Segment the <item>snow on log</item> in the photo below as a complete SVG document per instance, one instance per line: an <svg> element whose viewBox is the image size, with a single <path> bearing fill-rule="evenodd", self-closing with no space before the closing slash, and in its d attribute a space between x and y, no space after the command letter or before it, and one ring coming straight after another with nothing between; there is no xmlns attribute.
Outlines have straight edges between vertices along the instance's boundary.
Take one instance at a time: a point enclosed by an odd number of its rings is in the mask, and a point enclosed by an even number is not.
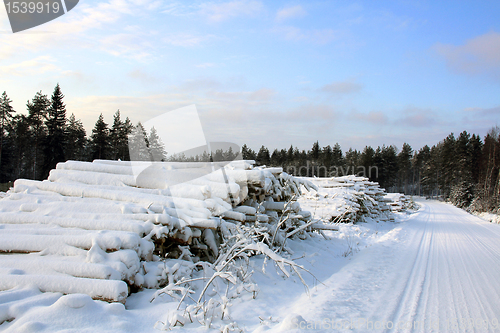
<svg viewBox="0 0 500 333"><path fill-rule="evenodd" d="M84 219L68 218L49 216L43 216L26 213L2 213L0 216L0 223L11 224L51 224L69 228L79 228L87 230L105 230L128 231L133 232L139 235L144 234L146 230L144 225L136 221L120 220L121 221L107 220L96 220Z"/></svg>
<svg viewBox="0 0 500 333"><path fill-rule="evenodd" d="M139 246L139 238L137 234L130 233L125 235L123 233L119 234L95 234L73 235L46 235L48 234L36 235L31 234L0 233L0 252L13 252L22 253L39 252L49 247L64 244L89 250L96 241L102 249L109 251L115 251L119 249L137 249Z"/></svg>
<svg viewBox="0 0 500 333"><path fill-rule="evenodd" d="M391 221L394 219L390 212L390 207L386 204L385 191L375 182L371 182L368 178L351 175L349 176L326 178L302 178L316 185L318 189L315 194L308 194L298 200L307 210L316 212L318 218L325 222L351 222L364 221L369 218L384 221ZM321 196L321 200L317 199Z"/></svg>
<svg viewBox="0 0 500 333"><path fill-rule="evenodd" d="M35 255L18 255L0 256L0 267L5 268L12 268L23 271L28 274L40 274L43 272L46 274L52 274L54 272L71 275L75 277L99 279L104 279L121 280L123 276L122 272L115 269L106 264L82 262L78 260L69 260L63 257L53 256L42 256L33 254Z"/></svg>
<svg viewBox="0 0 500 333"><path fill-rule="evenodd" d="M128 292L128 288L125 282L117 280L107 280L80 278L69 276L41 275L26 275L0 274L0 291L8 290L13 288L22 286L35 285L43 292L59 292L65 294L83 293L88 295L94 299L112 302L125 302Z"/></svg>
<svg viewBox="0 0 500 333"><path fill-rule="evenodd" d="M167 277L160 267L150 271L145 267L159 266L151 261L163 258L189 258L194 255L199 260L215 261L219 253L219 244L230 221L235 225L247 223L269 231L282 218L287 218L286 229L290 237L303 237L313 223L311 214L302 211L296 200L304 190L317 188L311 181L290 176L280 168L253 167L254 161L240 161L211 163L131 162L97 160L93 162L68 161L57 165L46 181L18 179L6 198L0 201L0 252L11 252L0 256L0 270L4 289L39 279L39 288L44 291L57 291L65 293L82 292L94 298L112 301L123 301L127 295L126 284L153 287L166 282ZM60 289L47 283L50 276L62 284ZM86 280L73 289L70 282ZM285 231L281 231L276 240L282 240ZM38 252L29 254L11 254L16 252ZM111 279L120 284L104 284ZM100 291L108 285L108 293ZM14 277L22 276L16 284Z"/></svg>

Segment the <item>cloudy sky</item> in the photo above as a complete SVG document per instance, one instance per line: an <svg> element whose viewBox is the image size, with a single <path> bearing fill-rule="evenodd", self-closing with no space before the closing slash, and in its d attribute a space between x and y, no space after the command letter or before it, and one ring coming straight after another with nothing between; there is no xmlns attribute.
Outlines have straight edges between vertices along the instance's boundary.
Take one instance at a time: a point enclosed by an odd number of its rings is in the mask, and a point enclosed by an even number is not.
<svg viewBox="0 0 500 333"><path fill-rule="evenodd" d="M26 102L40 90L49 96L58 82L61 86L69 114L74 113L90 132L101 112L109 124L116 109L134 121L145 121L169 111L192 104L196 105L208 141L228 141L258 149L262 145L272 148L284 148L292 145L308 150L317 139L322 146L339 142L343 149L394 144L399 147L406 141L415 149L436 143L452 132L456 134L464 130L484 136L490 127L500 124L500 1L272 1L244 0L204 2L139 0L81 1L74 9L58 19L28 31L12 34L4 6L0 10L0 91L6 91L18 112L26 113Z"/></svg>

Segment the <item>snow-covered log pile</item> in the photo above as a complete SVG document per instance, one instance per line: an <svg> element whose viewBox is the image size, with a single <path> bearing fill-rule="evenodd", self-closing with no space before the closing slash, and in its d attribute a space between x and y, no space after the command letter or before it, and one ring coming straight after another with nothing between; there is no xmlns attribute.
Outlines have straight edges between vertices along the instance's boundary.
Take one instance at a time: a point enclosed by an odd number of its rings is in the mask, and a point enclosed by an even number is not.
<svg viewBox="0 0 500 333"><path fill-rule="evenodd" d="M388 193L385 199L386 199L388 204L393 212L399 212L416 209L417 207L415 203L410 196L405 195L400 193Z"/></svg>
<svg viewBox="0 0 500 333"><path fill-rule="evenodd" d="M311 214L302 210L296 201L302 189L316 188L309 181L292 177L283 172L281 168L254 168L251 161L234 161L230 163L136 163L98 160L91 163L70 161L58 164L45 181L17 180L6 198L0 199L0 291L27 284L36 284L40 290L67 293L85 293L96 299L124 302L131 288L157 288L183 276L182 269L192 270L194 266L179 264L180 258L195 263L202 261L215 262L223 249L232 244L236 248L244 243L235 241L242 228L270 246L286 248L285 242L288 237L307 237L307 232L324 227L311 220ZM245 244L249 251L265 253L252 245Z"/></svg>
<svg viewBox="0 0 500 333"><path fill-rule="evenodd" d="M387 202L385 190L381 188L377 182L372 182L368 178L351 175L347 176L328 178L305 178L318 187L319 191L305 194L299 201L304 208L312 212L315 217L319 218L325 223L353 222L364 221L369 218L381 221L394 221L394 217L391 213L391 209Z"/></svg>

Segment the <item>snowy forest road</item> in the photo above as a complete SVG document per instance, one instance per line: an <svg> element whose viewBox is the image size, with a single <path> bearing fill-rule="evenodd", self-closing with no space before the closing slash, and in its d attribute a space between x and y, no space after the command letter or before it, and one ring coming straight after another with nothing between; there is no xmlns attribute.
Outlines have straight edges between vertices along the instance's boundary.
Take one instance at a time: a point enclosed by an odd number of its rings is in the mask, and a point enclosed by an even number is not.
<svg viewBox="0 0 500 333"><path fill-rule="evenodd" d="M307 322L315 325L314 331L401 332L500 332L500 226L486 222L451 205L435 201L421 200L422 208L388 233L376 244L370 246L354 256L351 263L330 277L309 297L304 297L289 309L301 315Z"/></svg>

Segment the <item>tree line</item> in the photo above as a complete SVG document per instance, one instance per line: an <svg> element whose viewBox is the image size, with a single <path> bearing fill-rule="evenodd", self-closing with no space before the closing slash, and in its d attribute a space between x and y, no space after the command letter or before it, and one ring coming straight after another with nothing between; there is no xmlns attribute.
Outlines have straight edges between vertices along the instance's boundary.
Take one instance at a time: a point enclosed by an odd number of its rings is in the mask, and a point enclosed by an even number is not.
<svg viewBox="0 0 500 333"><path fill-rule="evenodd" d="M318 141L313 144L310 150L300 150L292 145L287 149L274 149L272 153L264 145L256 152L244 144L241 149L242 158L256 161L258 165L279 166L289 173L298 176L333 177L353 174L368 177L371 181L376 181L389 192L400 192L413 195L438 196L451 200L458 207L481 211L490 211L498 209L500 201L500 129L494 126L482 140L478 135L463 132L457 137L452 133L432 147L425 146L416 151L405 142L399 151L394 145L374 147L368 146L360 151L351 148L344 153L338 143L321 147ZM50 98L40 91L26 104L27 114L16 113L6 92L0 96L0 184L20 178L44 180L57 163L69 160L91 161L95 159L126 160L213 161L233 160L239 152L228 149L217 149L194 156L174 155L168 157L163 144L154 127L148 132L140 122L134 125L127 116L123 121L119 109L114 115L111 127L105 121L101 113L88 137L81 121L72 114L68 117L61 88L57 83Z"/></svg>
<svg viewBox="0 0 500 333"><path fill-rule="evenodd" d="M350 149L344 153L338 143L321 147L317 140L309 150L300 150L292 145L287 149L274 149L272 153L264 145L256 152L246 145L242 145L242 154L244 159L256 160L257 164L283 167L285 171L296 176L332 177L350 175L364 176L378 183L389 192L399 192L411 195L441 197L450 201L458 207L476 211L497 211L500 206L500 128L494 127L488 132L483 141L480 136L464 131L457 137L452 133L444 139L431 147L427 145L415 151L409 144L404 143L400 151L393 145L374 148L368 145L361 151Z"/></svg>
<svg viewBox="0 0 500 333"><path fill-rule="evenodd" d="M148 133L141 123L133 125L128 117L123 121L119 110L113 115L113 122L111 126L106 123L102 114L100 114L89 137L81 121L72 114L68 117L64 100L64 96L58 83L50 98L40 91L26 104L27 114L22 114L15 111L12 106L12 101L4 90L0 98L0 183L5 183L20 178L42 180L47 178L50 170L55 168L57 163L69 160L91 161L95 159L130 160L129 144L135 148L133 157L137 160L165 160L166 154L163 144L154 127Z"/></svg>

